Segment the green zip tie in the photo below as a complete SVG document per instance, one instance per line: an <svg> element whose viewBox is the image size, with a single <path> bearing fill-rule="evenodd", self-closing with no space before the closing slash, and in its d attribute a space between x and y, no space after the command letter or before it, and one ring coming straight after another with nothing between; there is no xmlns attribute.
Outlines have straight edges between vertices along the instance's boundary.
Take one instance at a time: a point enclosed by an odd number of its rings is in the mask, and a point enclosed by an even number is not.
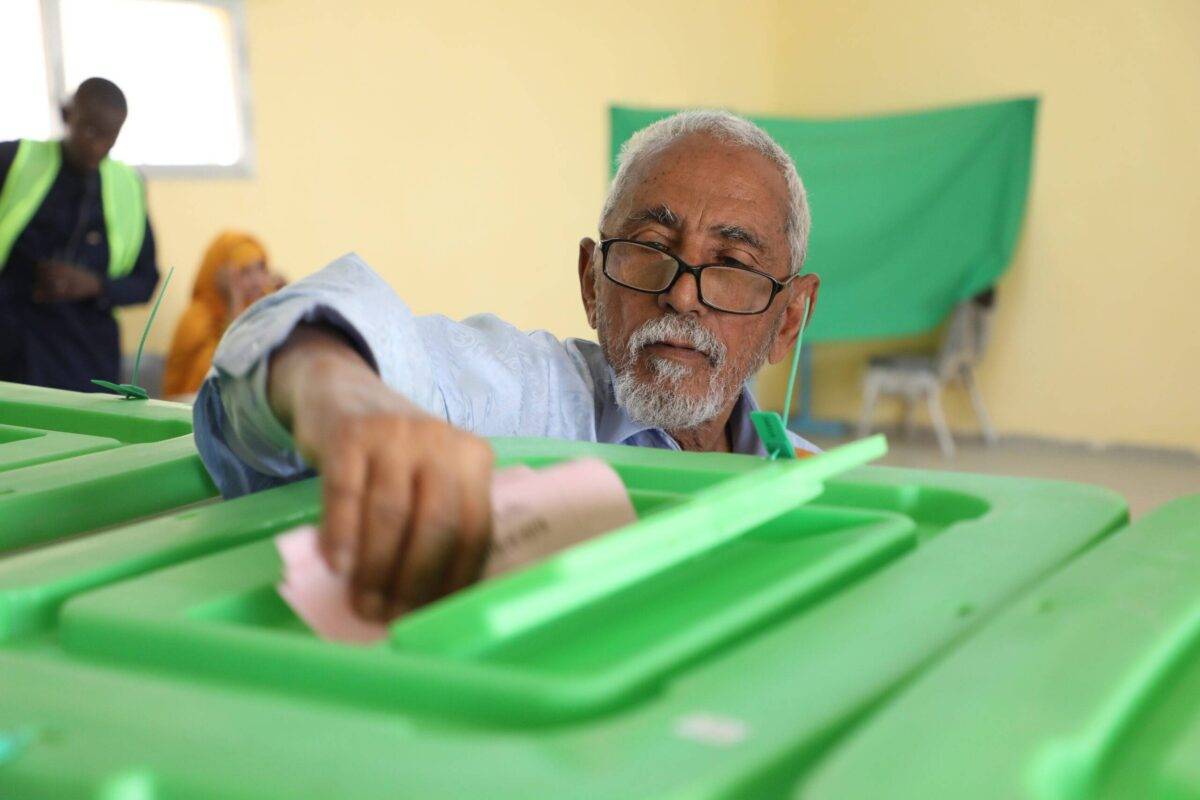
<svg viewBox="0 0 1200 800"><path fill-rule="evenodd" d="M767 451L769 460L784 458L796 458L795 451L787 431L786 420L790 418L790 409L799 365L803 334L808 322L809 300L805 298L802 322L796 341L787 386L783 416L776 412L758 411L751 413L751 420Z"/></svg>
<svg viewBox="0 0 1200 800"><path fill-rule="evenodd" d="M144 400L149 399L148 392L137 383L140 372L140 364L147 337L174 271L172 266L164 280L142 333L133 368L132 383L117 384L112 382L100 379L91 379L92 383L114 392L129 400L139 399Z"/></svg>

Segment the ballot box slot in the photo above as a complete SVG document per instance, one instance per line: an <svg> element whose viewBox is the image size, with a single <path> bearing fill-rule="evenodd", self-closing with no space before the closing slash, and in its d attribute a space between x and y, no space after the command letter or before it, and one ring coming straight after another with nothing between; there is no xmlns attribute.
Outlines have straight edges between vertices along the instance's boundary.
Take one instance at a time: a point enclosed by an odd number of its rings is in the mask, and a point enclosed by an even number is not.
<svg viewBox="0 0 1200 800"><path fill-rule="evenodd" d="M639 521L520 570L485 582L399 620L386 641L367 648L317 640L273 593L282 571L272 541L255 542L85 594L66 603L59 624L63 647L79 656L129 662L412 711L469 716L478 720L552 723L608 712L653 696L675 675L734 646L742 639L821 601L915 546L914 522L894 512L804 505L822 492L823 479L876 454L882 443L869 441L804 462L758 462L756 468L715 481L693 480L690 494L663 488L654 471L624 470Z"/></svg>

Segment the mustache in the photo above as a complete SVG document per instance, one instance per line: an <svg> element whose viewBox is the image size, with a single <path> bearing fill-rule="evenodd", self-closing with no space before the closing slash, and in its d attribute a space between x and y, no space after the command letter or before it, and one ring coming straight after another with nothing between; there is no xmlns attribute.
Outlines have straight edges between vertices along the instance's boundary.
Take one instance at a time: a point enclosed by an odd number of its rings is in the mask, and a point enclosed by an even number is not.
<svg viewBox="0 0 1200 800"><path fill-rule="evenodd" d="M719 368L724 365L727 357L727 348L712 332L702 326L694 317L675 314L668 314L649 321L640 326L630 337L627 348L630 358L636 358L644 348L652 344L671 340L685 343L705 356L712 367Z"/></svg>

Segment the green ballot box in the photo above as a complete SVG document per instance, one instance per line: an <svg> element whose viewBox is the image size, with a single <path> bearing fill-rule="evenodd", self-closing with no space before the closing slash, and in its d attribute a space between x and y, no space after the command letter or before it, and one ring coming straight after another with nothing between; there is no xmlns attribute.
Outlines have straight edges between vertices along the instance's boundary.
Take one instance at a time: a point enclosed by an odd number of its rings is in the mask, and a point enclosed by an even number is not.
<svg viewBox="0 0 1200 800"><path fill-rule="evenodd" d="M921 676L851 735L797 790L796 797L815 798L1063 798L1200 798L1200 494L1174 501L1129 526L1020 597L963 646Z"/></svg>
<svg viewBox="0 0 1200 800"><path fill-rule="evenodd" d="M9 557L0 570L0 797L226 798L563 797L789 797L839 743L869 724L889 699L972 641L972 632L1127 521L1125 504L1109 491L1077 484L854 466L881 452L881 441L868 440L809 459L780 461L545 440L494 440L499 464L541 466L581 456L601 457L615 469L629 491L638 521L518 571L477 585L396 621L384 641L365 647L318 640L275 592L282 575L272 536L319 516L319 492L312 481L184 511Z"/></svg>
<svg viewBox="0 0 1200 800"><path fill-rule="evenodd" d="M200 462L192 439L191 409L184 405L154 401L129 401L113 395L77 393L0 382L0 558L8 551L128 521L212 497L217 493Z"/></svg>

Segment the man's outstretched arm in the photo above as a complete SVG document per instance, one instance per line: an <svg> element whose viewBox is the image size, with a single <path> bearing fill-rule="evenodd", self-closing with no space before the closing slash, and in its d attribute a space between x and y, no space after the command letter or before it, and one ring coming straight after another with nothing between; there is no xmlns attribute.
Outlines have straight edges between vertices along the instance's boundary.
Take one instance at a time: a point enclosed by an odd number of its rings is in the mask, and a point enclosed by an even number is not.
<svg viewBox="0 0 1200 800"><path fill-rule="evenodd" d="M561 343L546 334L526 335L490 316L458 323L439 317L415 318L389 287L357 257L349 256L257 303L230 328L217 351L213 370L197 398L194 415L197 447L224 496L235 496L321 473L325 507L321 543L328 560L352 577L357 607L367 616L385 616L435 598L475 578L489 529L491 450L480 436L513 435L585 438L591 429L592 390Z"/></svg>

